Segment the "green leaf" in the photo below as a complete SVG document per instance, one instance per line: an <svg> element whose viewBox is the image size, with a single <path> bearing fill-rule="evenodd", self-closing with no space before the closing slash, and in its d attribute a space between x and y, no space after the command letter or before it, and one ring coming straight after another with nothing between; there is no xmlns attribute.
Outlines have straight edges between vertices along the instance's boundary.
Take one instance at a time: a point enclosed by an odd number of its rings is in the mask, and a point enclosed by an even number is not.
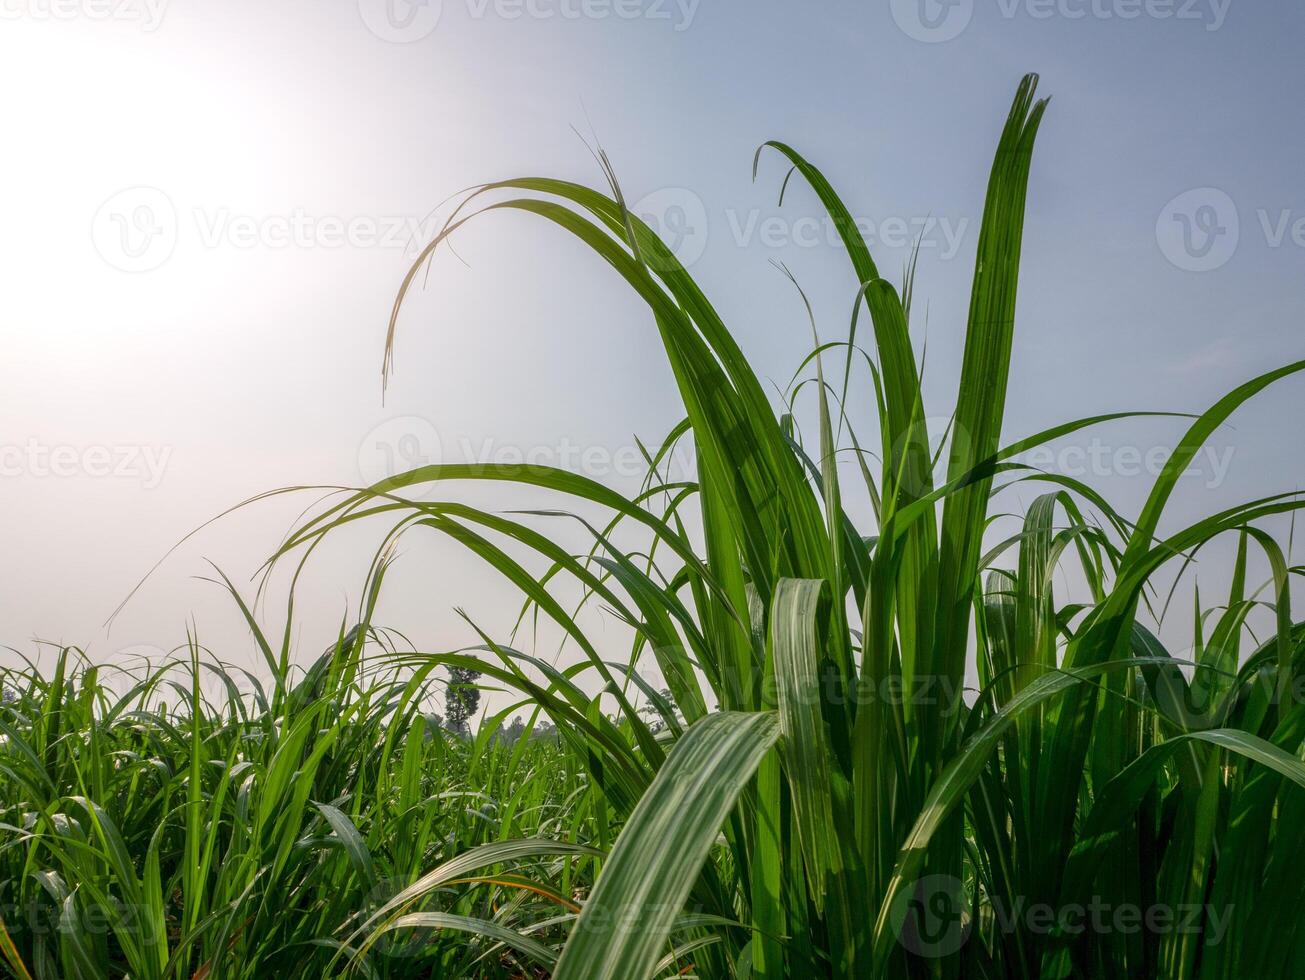
<svg viewBox="0 0 1305 980"><path fill-rule="evenodd" d="M726 713L709 715L690 728L676 746L622 831L560 957L553 980L647 980L656 968L674 924L729 811L780 733L774 713Z"/></svg>

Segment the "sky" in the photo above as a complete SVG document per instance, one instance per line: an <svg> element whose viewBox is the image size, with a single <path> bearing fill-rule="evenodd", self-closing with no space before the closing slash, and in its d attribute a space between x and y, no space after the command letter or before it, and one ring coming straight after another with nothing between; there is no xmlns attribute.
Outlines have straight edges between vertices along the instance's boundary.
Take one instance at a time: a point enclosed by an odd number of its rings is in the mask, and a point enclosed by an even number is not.
<svg viewBox="0 0 1305 980"><path fill-rule="evenodd" d="M275 497L205 524L248 497L285 486L357 486L408 462L529 459L573 467L626 490L637 484L635 435L653 442L680 418L677 395L648 313L595 257L537 218L498 212L467 225L402 311L390 388L382 399L380 366L391 303L418 245L437 228L452 194L484 181L531 174L603 184L590 145L602 144L633 207L661 230L713 300L764 380L781 390L812 344L801 301L774 263L785 263L810 296L822 338L845 335L857 283L811 193L797 186L776 206L784 168L765 155L754 183L752 153L766 139L783 139L824 170L862 226L884 275L898 280L917 237L922 245L913 328L933 417L947 418L954 401L983 195L996 138L1021 74L1037 70L1052 101L1033 161L1007 428L1010 440L1079 416L1118 410L1200 411L1250 377L1305 356L1305 191L1299 176L1305 142L1291 108L1304 80L1305 7L1242 0L903 0L806 4L728 0L262 0L0 0L0 77L7 92L0 234L0 547L5 553L0 642L48 658L36 641L79 645L103 660L172 649L192 628L231 663L258 664L233 603L208 581L212 561L252 593L252 578L315 492ZM1281 383L1237 414L1178 488L1167 527L1300 482L1302 380ZM517 600L491 573L444 541L411 538L392 574L381 617L426 649L449 649L472 639L456 608L499 631L512 624ZM1103 428L1058 445L1043 463L1086 479L1134 515L1181 423L1146 420ZM297 648L306 660L337 635L384 527L342 533L314 560L298 598ZM539 504L528 493L468 490L466 499L495 509ZM279 634L282 610L271 602L263 613Z"/></svg>

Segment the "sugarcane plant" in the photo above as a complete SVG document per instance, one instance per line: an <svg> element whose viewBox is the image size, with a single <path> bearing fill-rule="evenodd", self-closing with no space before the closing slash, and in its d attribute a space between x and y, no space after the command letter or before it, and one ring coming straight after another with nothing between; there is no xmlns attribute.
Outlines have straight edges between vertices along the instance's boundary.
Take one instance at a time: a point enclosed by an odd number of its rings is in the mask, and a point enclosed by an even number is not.
<svg viewBox="0 0 1305 980"><path fill-rule="evenodd" d="M1294 928L1305 882L1289 869L1302 841L1305 643L1290 614L1290 557L1261 525L1302 505L1296 493L1269 495L1161 537L1161 517L1181 475L1215 430L1257 392L1304 369L1299 362L1244 383L1188 425L1135 520L1125 520L1088 484L1020 462L1031 449L1129 413L1064 422L1007 446L1001 440L1012 350L1027 186L1034 143L1046 108L1032 75L1021 82L998 142L984 206L955 412L943 436L929 431L910 326L913 273L898 288L882 276L846 207L819 170L784 142L762 146L812 189L833 221L859 284L845 341L816 344L804 366L814 386L818 435L804 442L789 404L773 405L726 325L674 252L628 205L604 155L607 192L546 177L498 181L471 191L408 271L394 303L386 349L387 373L403 304L441 247L467 222L490 211L528 212L594 250L648 306L682 399L686 417L648 457L649 480L633 500L583 475L542 466L453 463L419 467L346 498L303 524L283 550L306 547L340 525L381 515L396 518L386 541L419 528L442 533L491 564L523 593L527 607L564 630L581 663L567 671L483 633L479 647L437 659L480 670L544 710L625 825L562 948L553 977L622 980L691 970L710 977L1294 976L1305 968L1305 930ZM1225 534L1240 540L1227 606L1198 612L1194 655L1174 658L1147 622L1161 568L1188 569L1197 551ZM587 554L572 555L525 519L431 498L448 481L504 481L558 492L611 513ZM624 662L611 662L551 587L568 578L630 626L634 643ZM1041 489L1015 534L994 540L994 500L1010 487ZM874 510L870 527L857 527L845 506L838 454L849 454ZM697 476L675 482L661 467L679 440L691 441ZM1072 562L1087 594L1067 603L1052 579ZM1248 553L1258 548L1273 571L1266 590L1248 585ZM1247 618L1270 608L1273 639L1256 645ZM869 374L873 402L851 404L852 372ZM861 406L879 435L863 444L852 424ZM660 713L660 738L634 703L650 701ZM633 527L650 540L639 549L615 543ZM638 674L642 664L661 674L669 697ZM368 929L402 913L402 902L381 909ZM964 697L968 665L978 690ZM857 342L866 316L872 343Z"/></svg>
<svg viewBox="0 0 1305 980"><path fill-rule="evenodd" d="M294 528L267 566L303 568L326 537L362 521L383 527L354 624L303 670L295 664L293 596L277 633L222 575L263 663L246 673L191 640L172 657L109 683L107 671L73 650L0 672L0 973L30 978L481 977L629 980L648 978L1292 977L1305 975L1304 881L1294 862L1305 846L1305 632L1291 614L1292 557L1280 529L1303 503L1298 493L1270 494L1173 531L1163 521L1181 476L1217 429L1258 392L1305 369L1301 361L1242 384L1185 427L1138 515L1126 519L1089 483L1030 465L1031 450L1138 413L1065 421L1016 442L1002 441L1029 170L1043 111L1032 75L1021 82L998 142L982 218L955 411L931 424L912 329L913 263L897 286L883 277L852 216L820 171L787 143L765 143L752 167L776 160L816 197L836 228L857 283L836 342L818 336L781 399L771 398L713 305L667 243L629 206L604 153L605 190L545 177L497 181L468 192L404 277L391 313L383 367L387 379L404 303L458 229L487 212L527 212L589 246L646 304L683 403L684 418L646 451L647 479L633 496L561 467L467 462L431 464L323 502ZM398 541L431 531L487 563L521 594L515 629L501 636L466 615L475 643L455 651L422 649L372 622ZM1190 651L1175 657L1165 614L1179 582L1225 538L1233 552L1226 603L1194 608ZM503 514L467 503L467 487L491 482L570 499L568 507ZM437 723L432 697L441 670L452 692L483 688L501 698L472 731L458 697L451 731ZM590 626L598 604L624 626L628 648ZM566 663L538 650L542 630L566 638ZM686 476L670 465L686 446L694 466ZM1010 497L1038 491L1013 518Z"/></svg>

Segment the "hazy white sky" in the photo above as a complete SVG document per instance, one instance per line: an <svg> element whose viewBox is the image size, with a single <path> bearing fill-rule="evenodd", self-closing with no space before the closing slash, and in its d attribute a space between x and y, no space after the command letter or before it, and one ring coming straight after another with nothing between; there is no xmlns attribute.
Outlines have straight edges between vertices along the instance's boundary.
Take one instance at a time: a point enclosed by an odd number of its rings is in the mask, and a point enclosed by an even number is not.
<svg viewBox="0 0 1305 980"><path fill-rule="evenodd" d="M1305 190L1299 180L1303 138L1290 108L1304 81L1305 11L1293 5L1213 0L901 0L803 5L715 0L370 0L309 3L304 0L0 0L0 73L6 94L0 308L0 538L5 556L0 641L30 650L32 637L88 646L99 657L182 642L189 617L228 660L254 662L229 602L199 581L209 558L245 582L311 497L262 504L208 527L167 560L107 633L102 624L145 572L187 532L248 495L290 484L361 484L400 460L535 457L627 485L633 433L653 440L678 419L677 399L648 316L597 260L537 220L497 214L466 230L401 321L397 375L382 405L379 373L387 313L411 251L448 195L480 181L528 173L602 182L578 131L602 140L629 196L664 225L764 375L782 386L810 344L802 307L769 260L784 260L811 294L826 337L844 332L856 283L805 190L774 207L782 169L771 159L751 184L751 152L765 138L785 139L823 168L868 230L882 270L895 278L917 233L923 235L916 322L936 415L951 411L982 196L996 135L1020 74L1037 69L1054 101L1035 157L1009 424L1012 438L1076 416L1119 409L1201 410L1236 383L1304 354ZM1179 493L1174 521L1300 483L1302 386L1289 381L1242 411ZM492 575L446 544L410 540L382 616L431 649L468 640L454 605L499 628L516 610ZM1134 514L1148 487L1146 455L1178 436L1173 422L1092 432L1058 456ZM305 655L331 639L378 536L345 536L315 565L300 601ZM539 502L504 491L472 498L496 508Z"/></svg>

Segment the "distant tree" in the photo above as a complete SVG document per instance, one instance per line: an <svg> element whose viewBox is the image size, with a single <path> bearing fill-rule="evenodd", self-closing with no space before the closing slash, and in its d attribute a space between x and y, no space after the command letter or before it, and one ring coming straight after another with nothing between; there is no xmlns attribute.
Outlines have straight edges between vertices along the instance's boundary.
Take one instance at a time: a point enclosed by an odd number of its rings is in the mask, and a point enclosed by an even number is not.
<svg viewBox="0 0 1305 980"><path fill-rule="evenodd" d="M425 733L425 739L430 740L433 736L434 731L444 727L444 717L437 712L430 712L424 715Z"/></svg>
<svg viewBox="0 0 1305 980"><path fill-rule="evenodd" d="M525 725L523 720L518 716L512 719L511 723L506 726L501 726L495 734L495 739L500 740L508 745L513 745L521 738L525 731Z"/></svg>
<svg viewBox="0 0 1305 980"><path fill-rule="evenodd" d="M661 733L666 727L662 714L657 705L649 703L638 709L640 714L647 716L647 725L652 733ZM675 708L672 694L669 688L663 688L660 692L661 698L668 703L678 719L679 715Z"/></svg>
<svg viewBox="0 0 1305 980"><path fill-rule="evenodd" d="M530 736L532 741L541 740L555 743L559 741L559 737L556 727L549 721L540 719L534 727Z"/></svg>
<svg viewBox="0 0 1305 980"><path fill-rule="evenodd" d="M445 708L446 712L446 729L459 734L470 734L469 721L475 714L480 701L480 690L474 686L481 674L473 668L449 667L450 678L446 686Z"/></svg>

